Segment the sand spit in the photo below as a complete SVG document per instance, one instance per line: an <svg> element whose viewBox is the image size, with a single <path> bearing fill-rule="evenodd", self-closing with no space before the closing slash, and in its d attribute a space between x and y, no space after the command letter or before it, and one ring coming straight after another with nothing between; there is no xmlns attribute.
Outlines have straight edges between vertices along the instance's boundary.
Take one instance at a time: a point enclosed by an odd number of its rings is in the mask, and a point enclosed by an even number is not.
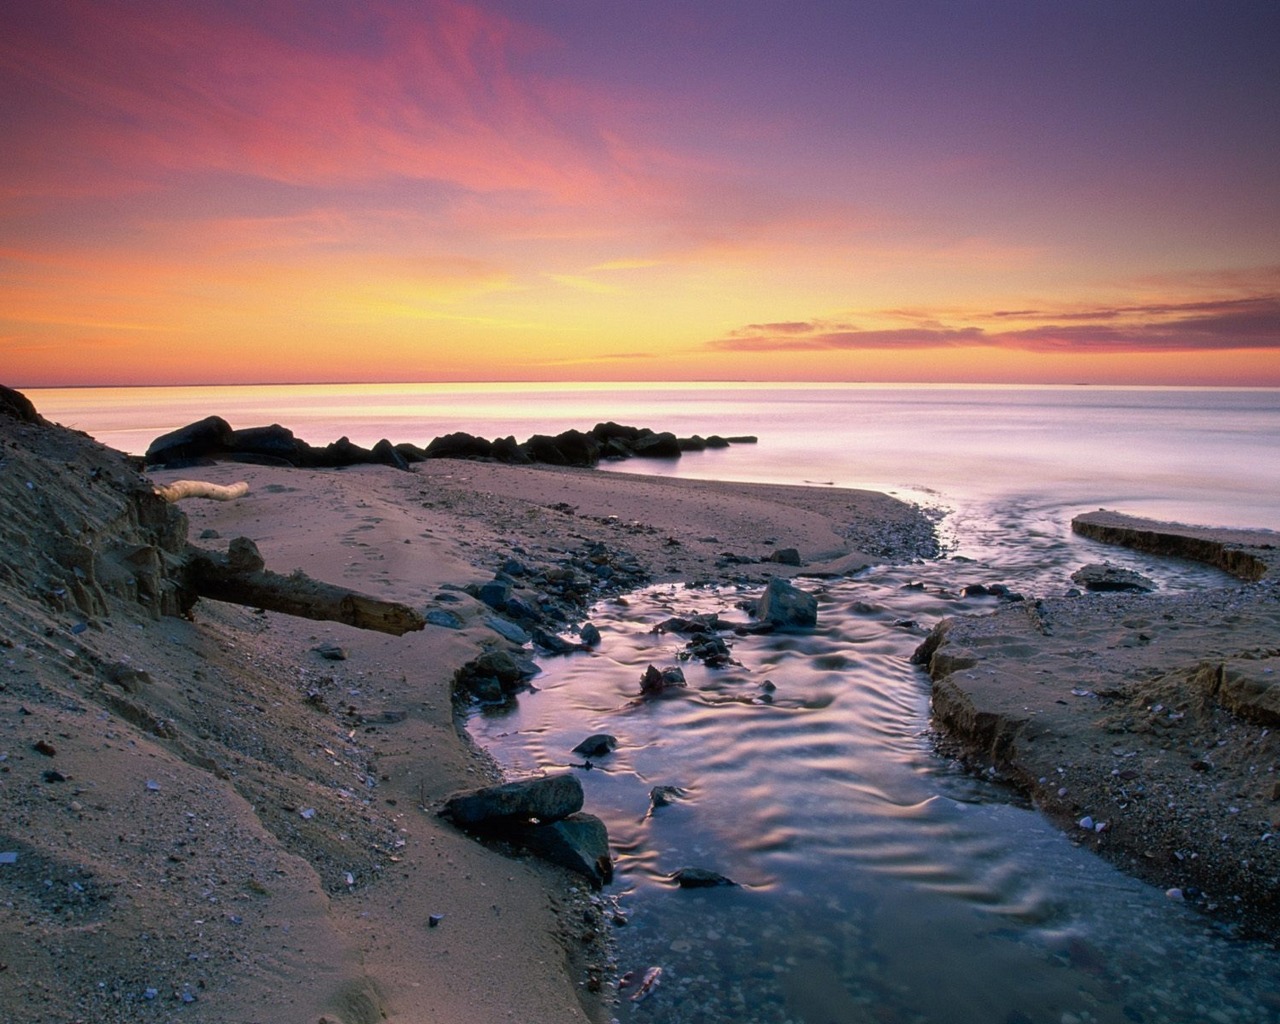
<svg viewBox="0 0 1280 1024"><path fill-rule="evenodd" d="M1248 581L1237 587L1185 595L1099 593L1014 603L984 617L950 618L939 624L917 654L933 679L933 709L941 746L979 770L994 772L1023 790L1076 841L1221 919L1273 940L1280 936L1280 580L1278 535L1262 531L1219 530L1148 521L1108 511L1077 517L1072 527L1085 536L1158 554L1193 558L1219 566Z"/></svg>
<svg viewBox="0 0 1280 1024"><path fill-rule="evenodd" d="M435 813L450 793L498 780L495 767L458 732L451 690L454 670L482 650L506 647L489 608L461 588L486 582L513 554L532 570L560 568L583 551L639 566L648 579L752 579L814 571L844 572L868 561L915 554L931 530L923 515L887 496L864 492L693 483L595 472L436 460L407 473L375 465L318 471L221 464L200 471L213 484L249 483L237 501L165 503L151 489L179 473L141 478L127 458L77 433L36 422L6 401L0 420L0 1020L327 1023L604 1020L604 1007L592 992L602 973L602 906L579 879L531 859L502 857L440 820ZM442 623L398 637L201 599L183 618L182 562L187 541L218 551L241 535L255 541L270 570L293 571L411 605ZM767 560L780 548L796 548L804 567Z"/></svg>

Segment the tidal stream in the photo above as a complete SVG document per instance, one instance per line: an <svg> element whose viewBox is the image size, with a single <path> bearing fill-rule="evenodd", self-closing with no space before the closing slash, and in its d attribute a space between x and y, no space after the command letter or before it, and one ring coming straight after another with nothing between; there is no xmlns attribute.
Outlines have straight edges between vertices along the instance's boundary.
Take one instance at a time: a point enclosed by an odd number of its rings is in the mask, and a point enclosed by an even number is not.
<svg viewBox="0 0 1280 1024"><path fill-rule="evenodd" d="M1213 569L1103 547L1070 534L1071 510L1010 498L997 504L953 511L942 524L950 552L938 561L869 569L851 579L795 581L819 597L819 626L812 632L728 637L736 664L718 669L679 659L686 638L652 629L669 616L709 612L746 624L740 604L758 596L760 588L658 586L598 605L590 616L604 637L597 651L544 660L535 687L509 709L475 715L469 730L516 777L574 769L586 790L586 810L606 820L617 861L615 882L605 892L627 922L616 929L619 973L662 967L661 983L641 1002L624 989L614 1012L619 1021L832 1024L1045 1024L1190 1021L1275 1021L1280 956L1272 947L1231 938L1221 927L1078 847L1005 786L970 775L936 753L930 731L928 678L908 660L932 624L945 615L988 612L997 599L960 597L964 585L1002 583L1030 597L1065 593L1074 568L1102 559L1143 572L1168 592L1233 584ZM639 678L648 664L683 667L688 687L640 701ZM669 876L685 866L711 869L739 883L731 887L679 890ZM572 747L598 731L618 737L618 749L586 771ZM681 791L669 805L650 810L650 790L660 785Z"/></svg>

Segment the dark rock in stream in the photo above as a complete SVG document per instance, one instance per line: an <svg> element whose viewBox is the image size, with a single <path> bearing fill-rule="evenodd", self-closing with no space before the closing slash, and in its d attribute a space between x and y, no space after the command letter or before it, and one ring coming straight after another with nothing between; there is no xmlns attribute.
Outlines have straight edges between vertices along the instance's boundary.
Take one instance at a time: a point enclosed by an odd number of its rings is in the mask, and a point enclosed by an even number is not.
<svg viewBox="0 0 1280 1024"><path fill-rule="evenodd" d="M559 636L538 628L531 632L531 640L545 652L552 655L565 655L586 650L587 648L585 644L568 641Z"/></svg>
<svg viewBox="0 0 1280 1024"><path fill-rule="evenodd" d="M739 884L720 874L707 869L690 867L678 870L669 877L682 889L710 888L724 886L735 886Z"/></svg>
<svg viewBox="0 0 1280 1024"><path fill-rule="evenodd" d="M686 797L687 792L679 787L667 785L660 785L650 789L650 813L662 807L668 806Z"/></svg>
<svg viewBox="0 0 1280 1024"><path fill-rule="evenodd" d="M646 697L660 694L670 689L683 687L687 685L683 672L678 666L660 670L650 663L641 678L641 694Z"/></svg>
<svg viewBox="0 0 1280 1024"><path fill-rule="evenodd" d="M610 734L599 733L589 736L572 749L572 752L587 758L597 758L606 756L613 752L618 746L618 741L616 737Z"/></svg>
<svg viewBox="0 0 1280 1024"><path fill-rule="evenodd" d="M506 650L488 651L455 671L454 684L457 691L483 703L501 702L515 693L540 671L537 665L525 658L515 656Z"/></svg>
<svg viewBox="0 0 1280 1024"><path fill-rule="evenodd" d="M773 577L769 582L756 608L756 617L776 628L810 628L817 625L817 600L814 596L802 591L783 578Z"/></svg>

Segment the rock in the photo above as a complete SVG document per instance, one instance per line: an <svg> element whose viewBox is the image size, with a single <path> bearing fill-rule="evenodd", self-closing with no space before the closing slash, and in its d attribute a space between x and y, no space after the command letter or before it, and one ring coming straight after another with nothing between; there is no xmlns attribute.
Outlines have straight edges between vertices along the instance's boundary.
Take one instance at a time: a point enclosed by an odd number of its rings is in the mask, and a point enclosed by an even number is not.
<svg viewBox="0 0 1280 1024"><path fill-rule="evenodd" d="M531 638L530 634L520 626L506 619L496 616L488 616L486 620L486 624L505 639L522 646L530 642Z"/></svg>
<svg viewBox="0 0 1280 1024"><path fill-rule="evenodd" d="M757 618L778 628L805 628L817 626L817 601L815 597L797 588L785 579L774 577L769 582L757 606Z"/></svg>
<svg viewBox="0 0 1280 1024"><path fill-rule="evenodd" d="M724 639L717 635L711 634L705 634L690 640L686 646L689 656L702 661L709 667L722 667L733 662L730 649Z"/></svg>
<svg viewBox="0 0 1280 1024"><path fill-rule="evenodd" d="M555 439L547 435L539 435L535 434L526 440L520 447L530 461L537 463L560 466L570 465L570 461L557 445Z"/></svg>
<svg viewBox="0 0 1280 1024"><path fill-rule="evenodd" d="M657 669L654 665L650 664L641 677L641 694L647 696L660 694L668 689L687 686L682 670L678 667L672 667L662 670Z"/></svg>
<svg viewBox="0 0 1280 1024"><path fill-rule="evenodd" d="M144 457L145 464L149 466L160 465L219 454L229 450L233 432L228 422L217 416L209 416L204 419L163 435L152 441Z"/></svg>
<svg viewBox="0 0 1280 1024"><path fill-rule="evenodd" d="M441 813L460 827L485 829L515 822L537 822L545 824L563 819L580 811L584 802L582 785L574 775L560 774L483 788L450 797Z"/></svg>
<svg viewBox="0 0 1280 1024"><path fill-rule="evenodd" d="M567 430L554 438L555 446L569 465L586 467L595 466L599 461L601 449L600 442L592 436L577 430Z"/></svg>
<svg viewBox="0 0 1280 1024"><path fill-rule="evenodd" d="M425 450L426 458L477 459L491 457L493 445L487 440L464 432L455 432L432 440Z"/></svg>
<svg viewBox="0 0 1280 1024"><path fill-rule="evenodd" d="M487 652L458 669L455 674L455 687L484 701L496 699L502 699L514 693L539 671L538 667L528 659L518 658L506 651L499 650Z"/></svg>
<svg viewBox="0 0 1280 1024"><path fill-rule="evenodd" d="M492 442L491 456L495 459L505 463L519 465L529 464L530 460L512 435L504 438L496 439Z"/></svg>
<svg viewBox="0 0 1280 1024"><path fill-rule="evenodd" d="M432 609L425 613L425 621L430 624L449 629L461 629L464 624L461 618L454 613L443 609Z"/></svg>
<svg viewBox="0 0 1280 1024"><path fill-rule="evenodd" d="M386 465L407 472L410 468L409 463L406 459L389 440L384 438L377 442L371 452L372 461L378 464Z"/></svg>
<svg viewBox="0 0 1280 1024"><path fill-rule="evenodd" d="M687 795L685 790L678 787L666 785L654 786L650 791L650 811L669 805L682 799Z"/></svg>
<svg viewBox="0 0 1280 1024"><path fill-rule="evenodd" d="M694 434L691 438L678 438L677 442L681 452L700 452L705 450L707 446L706 439Z"/></svg>
<svg viewBox="0 0 1280 1024"><path fill-rule="evenodd" d="M281 460L290 465L298 465L302 461L304 452L309 447L298 440L292 431L278 424L268 426L248 428L232 431L226 446L227 451L234 453L269 457Z"/></svg>
<svg viewBox="0 0 1280 1024"><path fill-rule="evenodd" d="M348 656L347 650L339 645L327 642L314 646L311 650L316 653L322 658L327 660L340 661L347 660Z"/></svg>
<svg viewBox="0 0 1280 1024"><path fill-rule="evenodd" d="M632 454L638 457L655 458L679 458L681 451L678 440L674 434L669 432L650 433L637 439L632 446Z"/></svg>
<svg viewBox="0 0 1280 1024"><path fill-rule="evenodd" d="M802 565L801 557L797 548L782 548L774 551L770 556L769 561L776 563L797 567Z"/></svg>
<svg viewBox="0 0 1280 1024"><path fill-rule="evenodd" d="M614 751L618 745L616 737L610 734L599 733L589 736L572 749L572 752L587 758L596 758L606 756Z"/></svg>
<svg viewBox="0 0 1280 1024"><path fill-rule="evenodd" d="M556 655L564 655L585 650L585 645L568 641L559 636L539 628L532 631L531 635L532 641L549 654Z"/></svg>
<svg viewBox="0 0 1280 1024"><path fill-rule="evenodd" d="M665 620L654 627L654 632L672 632L687 635L700 635L714 632L723 626L717 613L701 613L690 616L672 617Z"/></svg>
<svg viewBox="0 0 1280 1024"><path fill-rule="evenodd" d="M601 641L601 635L597 627L588 622L583 624L580 634L583 645L588 648L593 648L599 645Z"/></svg>
<svg viewBox="0 0 1280 1024"><path fill-rule="evenodd" d="M348 439L348 437L344 436L315 453L315 457L318 461L317 465L336 467L364 464L374 461L371 451L355 444Z"/></svg>
<svg viewBox="0 0 1280 1024"><path fill-rule="evenodd" d="M102 670L106 680L120 687L127 692L132 693L138 692L142 685L151 683L152 679L149 673L125 661L106 664Z"/></svg>
<svg viewBox="0 0 1280 1024"><path fill-rule="evenodd" d="M480 586L476 594L479 600L493 609L499 611L503 610L511 596L511 582L496 578L491 581Z"/></svg>
<svg viewBox="0 0 1280 1024"><path fill-rule="evenodd" d="M1136 572L1105 563L1091 563L1079 569L1071 575L1072 580L1090 591L1097 592L1123 591L1144 593L1153 591L1157 588L1154 582Z"/></svg>
<svg viewBox="0 0 1280 1024"><path fill-rule="evenodd" d="M729 444L754 444L758 443L758 437L754 435L742 435L738 436L731 436L725 439Z"/></svg>
<svg viewBox="0 0 1280 1024"><path fill-rule="evenodd" d="M576 813L551 823L534 826L517 826L503 833L503 837L517 843L543 859L586 877L596 889L613 880L613 868L606 826L597 816L583 813Z"/></svg>
<svg viewBox="0 0 1280 1024"><path fill-rule="evenodd" d="M708 888L722 886L737 886L736 882L718 873L702 868L682 868L670 876L681 889Z"/></svg>

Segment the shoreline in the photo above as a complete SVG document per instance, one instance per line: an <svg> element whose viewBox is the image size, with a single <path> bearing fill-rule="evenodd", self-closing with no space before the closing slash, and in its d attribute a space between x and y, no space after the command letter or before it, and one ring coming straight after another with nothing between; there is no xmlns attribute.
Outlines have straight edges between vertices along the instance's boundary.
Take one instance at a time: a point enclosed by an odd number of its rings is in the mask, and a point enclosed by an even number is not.
<svg viewBox="0 0 1280 1024"><path fill-rule="evenodd" d="M0 919L0 1010L21 1007L36 1020L134 1020L142 1010L172 1010L188 1021L254 1020L338 1024L432 1020L606 1021L609 903L576 877L525 856L504 856L441 821L436 813L448 795L499 780L500 770L460 727L453 672L485 649L512 649L477 590L515 558L512 595L533 601L546 578L590 564L608 570L559 605L570 635L594 598L650 582L763 582L770 577L845 575L868 563L922 557L933 533L927 514L883 493L723 482L433 459L409 473L373 465L319 470L221 463L195 471L214 484L246 480L250 493L235 501L162 506L126 458L77 433L0 419L10 507L0 527L6 558L0 578L0 795L9 825L0 840L12 911ZM1071 838L1159 885L1185 862L1178 895L1227 921L1242 919L1203 872L1230 843L1193 848L1185 840L1222 786L1231 789L1233 830L1257 811L1279 819L1280 788L1237 796L1253 764L1273 786L1280 735L1215 704L1223 687L1199 671L1228 635L1240 650L1223 654L1231 669L1268 667L1278 619L1274 571L1252 589L1174 596L1043 599L939 627L933 648L934 720L951 731L954 753L1027 789ZM201 599L190 620L153 614L173 601L164 573L182 516L185 538L221 550L236 536L254 540L272 570L306 574L442 616L420 632L397 637ZM1180 756L1177 812L1140 816L1116 785L1164 784L1156 764L1192 748L1201 767ZM1270 846L1250 856L1256 887L1242 891L1266 913L1245 924L1274 939L1265 885L1275 864ZM1165 726L1142 717L1154 664L1161 693L1200 695ZM975 688L963 680L971 658L997 670L996 685ZM1244 738L1245 759L1206 743ZM1006 723L990 735L965 725L994 719ZM165 470L146 479L165 484L184 474ZM1034 624L1047 605L1055 630ZM1127 691L1104 680L1128 672ZM1144 736L1166 746L1144 755Z"/></svg>
<svg viewBox="0 0 1280 1024"><path fill-rule="evenodd" d="M612 473L435 460L411 474L376 466L310 471L223 463L197 471L214 484L248 480L250 494L231 503L184 501L190 541L219 549L237 535L255 540L268 565L457 617L459 628L432 626L399 638L201 599L190 621L151 613L168 595L161 573L142 586L137 560L171 561L159 535L173 530L123 456L70 431L12 423L5 469L24 483L2 535L11 556L0 605L0 638L5 642L1 793L10 826L0 845L16 859L0 866L14 893L15 910L0 924L5 1005L43 1020L131 1020L148 1005L195 1021L236 1019L361 1024L378 1020L491 1020L513 1015L533 1023L607 1020L597 989L606 969L602 904L583 882L531 859L503 857L436 818L446 796L496 780L495 765L457 729L452 673L481 650L509 644L491 626L492 611L463 588L484 584L513 552L532 568L557 569L587 546L638 562L651 580L756 579L816 570L842 573L882 557L858 555L850 533L885 550L907 550L928 526L919 512L893 498L869 492L674 481ZM796 548L804 568L768 560L780 548ZM327 643L343 650L339 661L316 651ZM81 589L99 603L80 608Z"/></svg>

